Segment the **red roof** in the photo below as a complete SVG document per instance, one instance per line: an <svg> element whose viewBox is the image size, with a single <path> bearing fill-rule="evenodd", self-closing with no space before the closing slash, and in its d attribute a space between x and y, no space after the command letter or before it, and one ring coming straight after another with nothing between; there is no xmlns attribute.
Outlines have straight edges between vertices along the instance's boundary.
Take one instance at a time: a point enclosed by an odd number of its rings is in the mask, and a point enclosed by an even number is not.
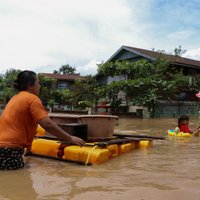
<svg viewBox="0 0 200 200"><path fill-rule="evenodd" d="M73 81L77 79L81 79L82 80L86 78L82 76L81 76L78 74L60 74L46 73L41 73L38 75L42 75L46 77L55 79L60 80L64 80Z"/></svg>

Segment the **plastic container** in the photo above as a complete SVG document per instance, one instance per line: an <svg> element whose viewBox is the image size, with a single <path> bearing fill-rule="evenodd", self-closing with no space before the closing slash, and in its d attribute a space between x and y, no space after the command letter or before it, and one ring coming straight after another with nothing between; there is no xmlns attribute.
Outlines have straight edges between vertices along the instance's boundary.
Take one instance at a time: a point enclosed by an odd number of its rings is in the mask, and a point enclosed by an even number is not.
<svg viewBox="0 0 200 200"><path fill-rule="evenodd" d="M110 153L108 149L102 149L93 147L85 147L73 146L69 146L64 149L64 154L63 159L66 160L70 161L74 161L87 164L98 164L102 163L106 161L110 158Z"/></svg>
<svg viewBox="0 0 200 200"><path fill-rule="evenodd" d="M172 129L170 130L168 130L168 136L181 137L192 137L192 134L188 133L179 132L177 133Z"/></svg>
<svg viewBox="0 0 200 200"><path fill-rule="evenodd" d="M56 123L77 123L78 121L79 115L61 114L63 113L49 113L49 117Z"/></svg>
<svg viewBox="0 0 200 200"><path fill-rule="evenodd" d="M109 115L82 115L80 116L79 117L79 123L88 125L88 139L92 140L107 139L113 138L114 127L117 123L118 118L117 116Z"/></svg>
<svg viewBox="0 0 200 200"><path fill-rule="evenodd" d="M53 157L57 158L58 148L59 150L60 144L58 141L54 140L38 139L34 139L33 141L31 150L32 154L37 155L45 156L49 157Z"/></svg>
<svg viewBox="0 0 200 200"><path fill-rule="evenodd" d="M45 134L45 129L43 129L38 123L38 126L36 130L36 136L45 136L46 132Z"/></svg>
<svg viewBox="0 0 200 200"><path fill-rule="evenodd" d="M126 153L134 149L136 149L136 145L135 142L130 142L132 143L128 143L119 145L119 149L118 153L121 154Z"/></svg>

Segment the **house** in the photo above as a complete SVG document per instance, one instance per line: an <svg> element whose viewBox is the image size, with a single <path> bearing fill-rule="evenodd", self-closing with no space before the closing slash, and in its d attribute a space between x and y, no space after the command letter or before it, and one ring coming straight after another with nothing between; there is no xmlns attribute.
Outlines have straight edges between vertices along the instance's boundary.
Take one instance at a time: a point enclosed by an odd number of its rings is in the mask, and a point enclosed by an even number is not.
<svg viewBox="0 0 200 200"><path fill-rule="evenodd" d="M171 55L158 52L152 50L148 50L132 47L127 46L123 46L113 54L106 62L112 62L126 60L131 62L135 62L142 59L149 60L149 61L154 60L161 55L162 55L167 59L172 62L173 66L184 70L184 73L189 74L191 74L200 73L200 61L195 60L182 57L178 56Z"/></svg>
<svg viewBox="0 0 200 200"><path fill-rule="evenodd" d="M135 62L144 59L151 62L161 55L170 61L172 66L183 71L183 74L188 75L193 75L199 73L200 75L200 61L190 59L172 55L161 53L163 52L157 52L153 50L149 50L143 49L127 46L123 46L117 50L106 62L124 61ZM155 107L155 115L158 116L175 116L183 113L192 114L197 114L198 109L197 111L198 104L197 99L190 99L185 98L186 94L180 94L180 95L182 99L181 101L175 101L171 102L167 101L159 101ZM123 79L126 77L122 76L116 76L112 77L108 76L110 77L99 77L101 81L107 84L108 84L114 81L118 81ZM134 107L129 105L129 112L138 112L141 116L141 111L145 109L142 107ZM120 94L120 98L123 98L123 93ZM123 102L127 102L125 98ZM195 94L194 97L195 98Z"/></svg>
<svg viewBox="0 0 200 200"><path fill-rule="evenodd" d="M67 89L72 90L73 88L73 87L75 80L79 79L83 80L86 78L82 76L81 76L78 74L61 74L45 73L41 73L38 75L46 76L44 77L51 78L57 80L56 83L56 88L59 89Z"/></svg>
<svg viewBox="0 0 200 200"><path fill-rule="evenodd" d="M83 80L86 78L83 76L78 75L80 74L63 74L45 73L39 73L39 76L43 76L47 78L50 78L56 80L52 88L48 88L51 89L56 89L54 88L61 90L67 89L71 91L73 90L73 88L75 81L79 79ZM70 104L66 103L60 104L62 103L57 103L61 100L55 99L56 102L54 103L53 108L54 111L58 111L60 112L62 110L73 110L73 106ZM48 100L45 96L45 99L43 99L43 104L45 105L50 109L48 102L49 98Z"/></svg>

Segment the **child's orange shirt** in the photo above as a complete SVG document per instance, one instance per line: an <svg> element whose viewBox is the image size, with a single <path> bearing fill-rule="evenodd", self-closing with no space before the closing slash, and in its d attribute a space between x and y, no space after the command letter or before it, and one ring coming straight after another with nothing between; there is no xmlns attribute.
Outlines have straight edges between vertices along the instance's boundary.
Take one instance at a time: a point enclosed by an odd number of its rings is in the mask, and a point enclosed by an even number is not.
<svg viewBox="0 0 200 200"><path fill-rule="evenodd" d="M48 116L47 112L43 106L39 98L35 95L25 91L20 91L17 95L13 96L6 106L3 112L0 117L0 147L18 147L22 148L30 146L36 133L37 125L38 125L38 121Z"/></svg>

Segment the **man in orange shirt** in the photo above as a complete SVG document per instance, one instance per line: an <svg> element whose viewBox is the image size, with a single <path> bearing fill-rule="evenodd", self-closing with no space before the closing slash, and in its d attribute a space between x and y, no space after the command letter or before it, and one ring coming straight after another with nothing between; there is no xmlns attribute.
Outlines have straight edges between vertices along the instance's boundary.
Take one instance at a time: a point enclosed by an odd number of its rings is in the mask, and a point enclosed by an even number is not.
<svg viewBox="0 0 200 200"><path fill-rule="evenodd" d="M69 143L81 146L84 145L84 141L78 137L72 136L67 133L60 128L48 117L48 113L44 108L38 96L40 91L40 85L39 80L34 72L26 70L19 73L16 82L15 86L19 91L19 93L12 97L6 106L0 118L0 170L15 169L24 167L24 162L22 156L24 152L24 148L30 148L37 129L37 125L40 124L45 130L54 135L59 139L69 142Z"/></svg>

